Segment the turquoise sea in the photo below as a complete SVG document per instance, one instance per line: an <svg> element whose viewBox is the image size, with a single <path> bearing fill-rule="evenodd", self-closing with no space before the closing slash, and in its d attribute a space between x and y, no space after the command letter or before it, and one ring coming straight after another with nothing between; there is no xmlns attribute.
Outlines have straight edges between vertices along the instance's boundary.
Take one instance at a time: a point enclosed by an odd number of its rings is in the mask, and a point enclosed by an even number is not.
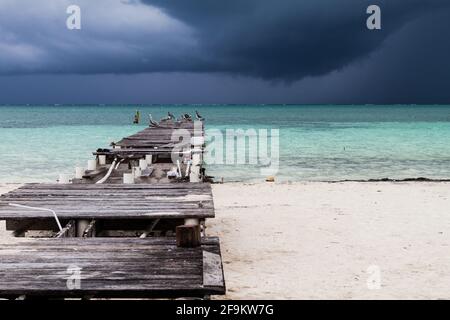
<svg viewBox="0 0 450 320"><path fill-rule="evenodd" d="M373 179L392 178L397 179L422 177L440 179L450 179L450 106L378 106L374 105L352 106L315 105L311 106L279 105L196 105L118 106L99 105L91 106L37 106L0 106L0 183L15 182L34 182L55 181L59 173L72 173L74 166L83 166L94 150L100 147L108 147L109 143L144 128L145 124L132 126L131 121L135 111L139 109L145 121L149 112L158 120L170 111L176 115L197 110L206 118L206 129L271 128L280 130L280 162L277 180L320 180ZM257 165L209 165L206 172L219 179L223 177L225 181L260 181L264 179Z"/></svg>

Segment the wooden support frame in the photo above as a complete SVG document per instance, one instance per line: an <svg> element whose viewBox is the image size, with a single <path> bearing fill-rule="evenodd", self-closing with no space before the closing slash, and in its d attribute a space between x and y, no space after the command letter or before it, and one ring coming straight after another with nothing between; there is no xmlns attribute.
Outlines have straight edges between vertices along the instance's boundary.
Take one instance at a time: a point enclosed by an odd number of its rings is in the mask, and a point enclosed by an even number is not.
<svg viewBox="0 0 450 320"><path fill-rule="evenodd" d="M96 220L92 220L89 224L85 229L83 232L82 238L83 237L95 237L96 235Z"/></svg>
<svg viewBox="0 0 450 320"><path fill-rule="evenodd" d="M70 220L62 230L58 232L55 236L55 238L62 238L75 237L76 233L76 224L75 220Z"/></svg>

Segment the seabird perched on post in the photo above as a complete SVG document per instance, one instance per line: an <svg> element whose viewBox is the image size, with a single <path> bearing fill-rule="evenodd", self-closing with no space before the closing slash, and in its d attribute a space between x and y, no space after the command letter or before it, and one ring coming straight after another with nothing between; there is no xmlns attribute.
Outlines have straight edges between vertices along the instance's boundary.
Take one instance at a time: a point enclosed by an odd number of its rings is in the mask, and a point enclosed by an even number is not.
<svg viewBox="0 0 450 320"><path fill-rule="evenodd" d="M204 121L204 118L200 115L198 111L197 110L195 111L196 115L196 119L200 121Z"/></svg>
<svg viewBox="0 0 450 320"><path fill-rule="evenodd" d="M174 119L174 116L169 112L167 113L169 114L165 117L160 120L162 121L170 121Z"/></svg>
<svg viewBox="0 0 450 320"><path fill-rule="evenodd" d="M158 126L160 125L155 121L154 121L151 114L149 114L149 121L151 126L159 127Z"/></svg>

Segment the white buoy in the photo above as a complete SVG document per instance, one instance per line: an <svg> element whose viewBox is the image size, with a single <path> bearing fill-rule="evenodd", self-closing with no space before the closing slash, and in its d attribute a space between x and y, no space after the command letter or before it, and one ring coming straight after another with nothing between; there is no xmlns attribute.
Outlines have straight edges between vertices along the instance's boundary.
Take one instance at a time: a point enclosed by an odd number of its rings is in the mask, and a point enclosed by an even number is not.
<svg viewBox="0 0 450 320"><path fill-rule="evenodd" d="M85 174L85 169L82 167L76 167L75 170L75 179L82 179L84 174Z"/></svg>
<svg viewBox="0 0 450 320"><path fill-rule="evenodd" d="M124 173L123 176L123 183L126 184L134 184L134 174L132 173Z"/></svg>
<svg viewBox="0 0 450 320"><path fill-rule="evenodd" d="M106 165L106 155L100 155L98 156L99 164L100 165Z"/></svg>
<svg viewBox="0 0 450 320"><path fill-rule="evenodd" d="M152 155L150 154L148 155L147 156L146 154L145 159L148 165L151 165L152 163Z"/></svg>
<svg viewBox="0 0 450 320"><path fill-rule="evenodd" d="M139 162L139 166L142 171L147 169L148 165L147 160L145 159L140 159Z"/></svg>
<svg viewBox="0 0 450 320"><path fill-rule="evenodd" d="M95 160L88 160L87 170L96 170L97 166L97 161Z"/></svg>
<svg viewBox="0 0 450 320"><path fill-rule="evenodd" d="M61 184L69 184L70 182L70 177L68 175L64 174L60 174L59 177L58 183Z"/></svg>

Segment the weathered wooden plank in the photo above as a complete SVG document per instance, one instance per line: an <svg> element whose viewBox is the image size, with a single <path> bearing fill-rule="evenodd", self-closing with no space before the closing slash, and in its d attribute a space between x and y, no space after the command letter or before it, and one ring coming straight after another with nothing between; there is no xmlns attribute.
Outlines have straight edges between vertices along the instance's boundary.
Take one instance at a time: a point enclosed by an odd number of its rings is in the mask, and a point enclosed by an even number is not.
<svg viewBox="0 0 450 320"><path fill-rule="evenodd" d="M203 285L213 287L224 287L225 285L224 280L224 276L222 262L220 254L211 252L204 250L203 253Z"/></svg>
<svg viewBox="0 0 450 320"><path fill-rule="evenodd" d="M49 213L8 206L11 203L53 209L61 219L107 219L112 218L116 219L163 218L186 218L190 217L205 218L214 217L214 208L210 184L175 184L124 185L104 184L100 185L86 184L69 184L65 185L51 184L42 185L38 184L29 184L8 193L0 197L0 219L22 219L29 218L44 219L49 217Z"/></svg>
<svg viewBox="0 0 450 320"><path fill-rule="evenodd" d="M108 169L108 167L104 166L94 170L90 170L86 171L84 175L83 174L83 178L88 179L93 179L97 177L106 173Z"/></svg>
<svg viewBox="0 0 450 320"><path fill-rule="evenodd" d="M143 239L133 238L92 238L34 239L16 238L14 242L8 241L0 241L0 296L22 295L33 296L78 297L86 295L97 297L153 297L200 296L208 294L223 294L225 290L224 286L208 285L204 280L204 266L203 251L220 253L218 238L205 238L200 248L177 248L175 239L161 238L147 238ZM79 287L71 288L67 283L75 266L79 271Z"/></svg>
<svg viewBox="0 0 450 320"><path fill-rule="evenodd" d="M57 214L59 218L70 219L141 219L145 218L150 219L169 219L192 218L214 218L214 213L209 210L187 210L171 211L169 210L165 211L161 210L151 211L136 211L114 211L116 212L100 211L95 212L93 211L58 211ZM32 212L8 211L0 211L0 219L22 219L20 218L29 219L31 218L36 219L43 219L50 218L50 216L44 213Z"/></svg>

